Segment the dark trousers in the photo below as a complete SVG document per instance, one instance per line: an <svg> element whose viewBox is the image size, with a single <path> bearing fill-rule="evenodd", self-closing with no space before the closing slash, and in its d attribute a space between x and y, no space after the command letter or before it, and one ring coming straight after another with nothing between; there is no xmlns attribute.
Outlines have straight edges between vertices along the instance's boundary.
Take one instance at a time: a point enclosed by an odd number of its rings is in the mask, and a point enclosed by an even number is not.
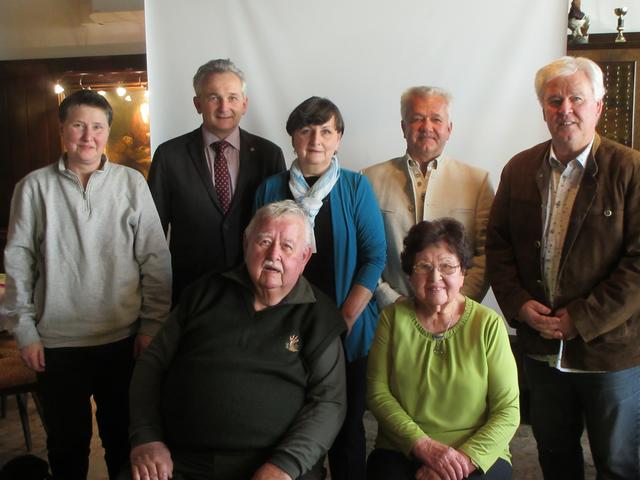
<svg viewBox="0 0 640 480"><path fill-rule="evenodd" d="M96 416L100 436L105 452L105 459L110 478L115 479L122 466L128 461L129 447L127 428L129 421L128 398L129 384L134 363L133 352L134 337L101 346L45 349L45 372L38 375L44 418L47 428L47 443L49 463L55 480L86 480L88 469L88 458L92 433L92 415L90 397L93 396L96 406Z"/></svg>
<svg viewBox="0 0 640 480"><path fill-rule="evenodd" d="M172 451L173 469L172 480L249 480L259 467L270 459L271 452L223 453L187 453ZM294 480L323 480L325 476L322 460L308 472ZM129 464L116 480L132 480Z"/></svg>
<svg viewBox="0 0 640 480"><path fill-rule="evenodd" d="M370 455L367 464L367 480L414 480L416 472L421 465L420 462L408 458L401 453L396 451L384 449L375 449ZM510 480L512 477L512 469L510 464L504 459L498 458L497 460L486 473L477 470L472 473L468 478L476 480Z"/></svg>
<svg viewBox="0 0 640 480"><path fill-rule="evenodd" d="M347 406L346 417L342 427L329 451L329 463L332 480L364 480L366 476L366 442L363 418L366 406L366 382L367 356L346 364Z"/></svg>
<svg viewBox="0 0 640 480"><path fill-rule="evenodd" d="M589 441L598 479L640 479L640 366L616 372L598 373L578 373L562 372L540 361L526 358L524 362L527 378L530 384L530 420L537 443L540 463L545 480L566 479L579 480L584 478L583 454L580 440L586 425Z"/></svg>

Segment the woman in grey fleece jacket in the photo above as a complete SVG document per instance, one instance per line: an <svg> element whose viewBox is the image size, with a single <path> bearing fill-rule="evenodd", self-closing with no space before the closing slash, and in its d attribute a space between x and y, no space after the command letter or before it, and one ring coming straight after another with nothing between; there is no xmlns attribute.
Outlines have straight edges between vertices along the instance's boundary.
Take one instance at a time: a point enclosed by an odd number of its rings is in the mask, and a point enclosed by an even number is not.
<svg viewBox="0 0 640 480"><path fill-rule="evenodd" d="M47 428L49 459L55 479L86 479L91 428L91 395L97 404L97 419L110 477L114 478L128 457L128 386L135 356L146 346L165 320L170 307L171 293L170 256L158 215L144 177L133 169L110 163L104 153L113 114L109 103L97 93L85 89L71 95L62 102L59 113L65 153L57 162L29 174L16 185L13 196L5 261L7 280L5 301L23 361L38 374Z"/></svg>

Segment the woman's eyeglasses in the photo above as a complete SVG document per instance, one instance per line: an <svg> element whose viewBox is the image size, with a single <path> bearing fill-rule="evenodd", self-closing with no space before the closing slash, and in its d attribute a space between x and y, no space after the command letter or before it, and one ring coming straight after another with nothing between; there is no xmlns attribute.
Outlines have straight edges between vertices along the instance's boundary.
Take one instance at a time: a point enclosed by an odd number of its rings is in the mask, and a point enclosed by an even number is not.
<svg viewBox="0 0 640 480"><path fill-rule="evenodd" d="M413 273L420 275L430 274L436 269L443 275L447 276L453 274L457 271L460 266L460 264L454 265L447 263L442 263L438 265L434 265L430 263L422 263L422 262L413 266Z"/></svg>

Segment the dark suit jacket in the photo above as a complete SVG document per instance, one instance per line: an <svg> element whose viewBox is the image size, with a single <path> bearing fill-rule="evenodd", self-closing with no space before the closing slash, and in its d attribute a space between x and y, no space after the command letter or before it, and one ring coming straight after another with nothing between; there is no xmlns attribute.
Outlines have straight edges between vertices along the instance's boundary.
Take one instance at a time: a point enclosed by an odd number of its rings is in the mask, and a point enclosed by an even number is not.
<svg viewBox="0 0 640 480"><path fill-rule="evenodd" d="M212 270L228 270L241 263L243 257L242 236L251 217L255 192L259 184L268 177L286 169L282 150L272 142L240 129L240 163L236 187L229 210L226 215L222 212L205 158L202 132L200 127L193 131L163 143L156 149L149 173L148 182L165 232L169 234L173 273L173 300L175 305L183 288L203 274Z"/></svg>
<svg viewBox="0 0 640 480"><path fill-rule="evenodd" d="M517 331L525 353L532 354L558 353L559 341L542 339L539 333L517 319L519 308L531 298L555 309L566 307L579 333L576 338L566 342L563 366L588 370L619 370L640 364L640 153L607 139L596 136L573 208L560 261L556 303L551 306L543 287L543 276L541 263L542 213L548 203L541 193L549 181L550 170L547 160L551 142L545 142L518 154L505 166L489 219L487 238L487 261L490 283L506 319Z"/></svg>

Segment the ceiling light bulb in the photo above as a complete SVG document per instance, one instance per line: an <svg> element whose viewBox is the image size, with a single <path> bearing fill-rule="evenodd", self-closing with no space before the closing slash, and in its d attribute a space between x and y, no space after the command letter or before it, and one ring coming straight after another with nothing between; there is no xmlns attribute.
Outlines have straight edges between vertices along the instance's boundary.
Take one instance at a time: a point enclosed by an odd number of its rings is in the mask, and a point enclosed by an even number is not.
<svg viewBox="0 0 640 480"><path fill-rule="evenodd" d="M121 97L125 96L126 92L126 90L124 87L120 86L119 85L116 89L116 91L117 95Z"/></svg>
<svg viewBox="0 0 640 480"><path fill-rule="evenodd" d="M54 87L54 91L56 94L60 94L64 92L64 88L59 84L61 83L56 83Z"/></svg>
<svg viewBox="0 0 640 480"><path fill-rule="evenodd" d="M130 95L126 95L126 97L124 99L125 101L130 102L132 101L132 99Z"/></svg>

